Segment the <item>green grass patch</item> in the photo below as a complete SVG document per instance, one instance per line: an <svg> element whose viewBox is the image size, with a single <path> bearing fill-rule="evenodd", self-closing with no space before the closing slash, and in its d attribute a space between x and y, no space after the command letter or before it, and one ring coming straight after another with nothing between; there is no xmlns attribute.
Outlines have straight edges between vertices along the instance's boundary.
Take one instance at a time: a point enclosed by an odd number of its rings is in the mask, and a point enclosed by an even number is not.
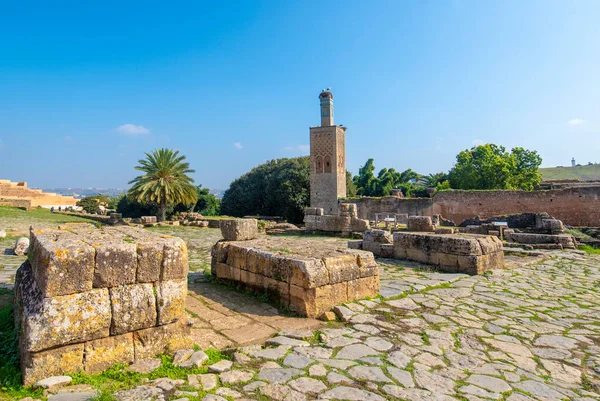
<svg viewBox="0 0 600 401"><path fill-rule="evenodd" d="M578 248L578 249L586 252L586 254L591 255L600 255L600 248L598 248L588 245L580 245Z"/></svg>

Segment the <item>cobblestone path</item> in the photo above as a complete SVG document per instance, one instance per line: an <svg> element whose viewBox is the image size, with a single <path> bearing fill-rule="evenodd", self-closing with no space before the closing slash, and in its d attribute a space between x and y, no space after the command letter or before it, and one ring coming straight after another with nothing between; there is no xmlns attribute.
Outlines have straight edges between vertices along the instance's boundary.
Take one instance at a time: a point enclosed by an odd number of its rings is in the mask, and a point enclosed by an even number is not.
<svg viewBox="0 0 600 401"><path fill-rule="evenodd" d="M342 326L322 328L318 331L302 330L283 330L263 346L240 347L233 356L233 364L223 363L210 374L189 376L188 381L175 383L171 391L177 391L177 385L214 393L203 397L205 401L227 398L262 400L266 399L283 400L326 399L349 400L440 400L496 400L519 401L542 400L568 400L583 401L600 399L600 258L563 253L559 257L527 266L476 277L450 275L396 268L389 280L421 281L402 292L388 299L365 300L345 306L341 311L346 321ZM118 394L121 400L130 400L139 388ZM191 397L196 392L163 394L173 397ZM159 386L149 382L146 387Z"/></svg>

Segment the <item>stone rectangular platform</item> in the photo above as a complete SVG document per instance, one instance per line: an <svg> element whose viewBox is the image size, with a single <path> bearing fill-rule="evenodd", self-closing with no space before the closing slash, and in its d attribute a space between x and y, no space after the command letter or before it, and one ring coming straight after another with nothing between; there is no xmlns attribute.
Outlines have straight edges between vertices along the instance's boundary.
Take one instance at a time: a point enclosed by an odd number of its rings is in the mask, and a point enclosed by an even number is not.
<svg viewBox="0 0 600 401"><path fill-rule="evenodd" d="M153 234L129 227L98 229L88 224L68 224L57 229L31 231L31 244L28 260L17 271L15 287L15 322L20 331L19 344L24 385L28 385L46 377L71 372L97 373L116 363L128 363L133 360L170 352L193 345L184 317L188 267L186 243L178 238Z"/></svg>
<svg viewBox="0 0 600 401"><path fill-rule="evenodd" d="M335 306L353 300L377 296L379 291L379 270L372 253L358 250L346 249L343 245L324 242L318 244L290 239L265 237L260 239L246 241L218 242L212 249L212 272L217 278L240 284L259 293L267 291L278 298L282 306L303 316L318 317Z"/></svg>
<svg viewBox="0 0 600 401"><path fill-rule="evenodd" d="M439 234L427 233L395 232L393 236L394 252L394 259L404 259L437 266L441 271L456 273L465 273L473 275L483 274L487 270L498 268L504 268L504 256L502 242L496 237L492 236L461 234Z"/></svg>

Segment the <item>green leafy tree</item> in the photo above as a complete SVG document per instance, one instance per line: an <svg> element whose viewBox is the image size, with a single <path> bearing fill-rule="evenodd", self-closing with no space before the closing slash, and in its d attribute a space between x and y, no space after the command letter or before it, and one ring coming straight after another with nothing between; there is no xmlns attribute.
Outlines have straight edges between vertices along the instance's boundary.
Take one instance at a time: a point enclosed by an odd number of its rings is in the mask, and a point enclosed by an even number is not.
<svg viewBox="0 0 600 401"><path fill-rule="evenodd" d="M509 186L514 189L533 190L535 186L541 182L542 177L538 167L542 164L542 159L536 151L530 151L520 147L512 148L511 157L513 166L511 177L509 181Z"/></svg>
<svg viewBox="0 0 600 401"><path fill-rule="evenodd" d="M232 182L229 188L224 194L221 204L221 214L235 216L256 215L279 216L286 218L290 222L297 223L303 221L304 209L310 204L309 170L310 160L308 156L296 158L272 160L258 166Z"/></svg>
<svg viewBox="0 0 600 401"><path fill-rule="evenodd" d="M220 200L210 193L208 188L202 188L202 185L197 185L197 197L198 199L194 207L194 211L200 213L205 216L215 216L219 215L220 207Z"/></svg>
<svg viewBox="0 0 600 401"><path fill-rule="evenodd" d="M349 171L346 171L346 196L350 198L352 197L356 197L357 195L357 189L355 185L353 180L352 175Z"/></svg>
<svg viewBox="0 0 600 401"><path fill-rule="evenodd" d="M435 188L441 183L448 180L447 179L448 175L445 173L441 172L439 173L431 174L419 177L418 184L427 188Z"/></svg>
<svg viewBox="0 0 600 401"><path fill-rule="evenodd" d="M100 210L99 205L100 207L99 202L97 198L93 196L94 197L85 197L79 200L76 204L78 206L82 207L83 210L88 213L92 214L96 214Z"/></svg>
<svg viewBox="0 0 600 401"><path fill-rule="evenodd" d="M196 171L189 168L184 155L179 155L179 151L162 148L146 154L146 158L138 161L139 165L134 168L145 173L133 179L129 184L133 184L128 193L128 197L141 203L156 203L158 207L158 218L161 222L166 219L167 207L169 203L190 205L196 203L197 199L196 187L192 184L194 180L187 175Z"/></svg>
<svg viewBox="0 0 600 401"><path fill-rule="evenodd" d="M497 189L521 189L530 190L540 182L541 176L538 170L541 163L541 157L534 151L529 151L522 148L514 148L510 154L504 147L493 144L486 144L462 151L457 155L455 164L449 173L449 180L452 188L461 189L478 189L482 190Z"/></svg>

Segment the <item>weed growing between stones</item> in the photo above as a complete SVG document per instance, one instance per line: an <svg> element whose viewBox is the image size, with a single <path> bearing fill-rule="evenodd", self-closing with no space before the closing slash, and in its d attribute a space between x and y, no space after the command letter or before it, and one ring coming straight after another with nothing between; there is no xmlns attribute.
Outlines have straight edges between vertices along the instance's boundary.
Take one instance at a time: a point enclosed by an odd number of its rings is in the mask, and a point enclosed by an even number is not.
<svg viewBox="0 0 600 401"><path fill-rule="evenodd" d="M588 245L581 245L577 248L580 250L584 251L589 255L600 255L600 248L598 248Z"/></svg>

